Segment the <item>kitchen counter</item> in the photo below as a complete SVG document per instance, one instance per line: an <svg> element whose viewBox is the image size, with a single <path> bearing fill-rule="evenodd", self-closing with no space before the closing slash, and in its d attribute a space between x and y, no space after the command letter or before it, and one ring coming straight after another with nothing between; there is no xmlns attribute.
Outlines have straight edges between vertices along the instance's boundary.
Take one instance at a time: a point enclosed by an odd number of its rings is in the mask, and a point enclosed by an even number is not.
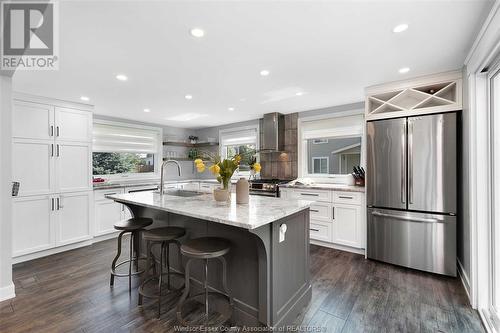
<svg viewBox="0 0 500 333"><path fill-rule="evenodd" d="M299 200L284 200L277 198L273 198L258 196L250 196L249 204L236 204L236 198L233 192L231 202L216 202L211 194L206 194L190 197L182 197L165 194L162 198L157 192L136 192L138 193L119 194L107 196L109 198L121 203L137 205L150 208L219 223L247 229L254 229L273 222L309 208L311 202Z"/></svg>
<svg viewBox="0 0 500 333"><path fill-rule="evenodd" d="M102 183L93 183L93 190L101 190L119 188L125 187L140 186L159 185L161 179L157 179L147 179L143 180L139 179L133 180L121 180L113 181ZM216 184L219 183L214 179L187 179L185 180L168 180L163 183L167 184L186 183L196 182ZM232 181L233 185L237 181Z"/></svg>
<svg viewBox="0 0 500 333"><path fill-rule="evenodd" d="M306 185L297 185L283 184L279 184L280 188L312 189L325 190L333 190L349 192L365 192L365 187L361 186L338 184L316 183L318 184Z"/></svg>
<svg viewBox="0 0 500 333"><path fill-rule="evenodd" d="M203 237L223 237L231 243L231 249L225 257L227 264L227 284L234 300L234 309L231 320L236 326L262 326L274 328L290 326L311 301L312 293L309 268L309 205L310 201L292 200L255 196L251 196L249 204L236 204L234 193L231 202L216 202L211 193L192 197L182 197L165 194L162 198L159 193L149 192L134 192L136 193L110 195L109 198L126 205L135 217L150 217L155 222L146 229L158 228L164 226L174 226L186 228L186 235L180 239L181 244L188 239ZM194 267L190 270L192 294L202 291L203 285L198 281L203 281L205 272L201 269L202 262L193 262ZM221 290L220 264L215 260L209 261L208 287ZM184 267L178 256L174 255L170 259L171 270L183 272ZM158 247L153 247L152 252L159 257ZM140 247L143 254L145 245Z"/></svg>

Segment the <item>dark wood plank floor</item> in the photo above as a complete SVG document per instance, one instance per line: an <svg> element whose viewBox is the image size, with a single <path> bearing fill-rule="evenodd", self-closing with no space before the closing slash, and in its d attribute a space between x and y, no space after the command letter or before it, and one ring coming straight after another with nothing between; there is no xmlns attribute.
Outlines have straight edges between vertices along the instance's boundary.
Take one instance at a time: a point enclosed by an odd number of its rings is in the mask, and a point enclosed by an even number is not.
<svg viewBox="0 0 500 333"><path fill-rule="evenodd" d="M471 309L459 280L410 270L364 259L363 256L315 246L311 246L311 272L313 288L313 299L297 320L297 325L321 328L321 332L484 332L477 312ZM109 240L87 247L15 265L13 272L17 298L0 303L0 332L172 332L177 324L174 311L166 311L174 306L173 301L166 300L163 305L164 311L160 320L156 319L156 304L146 300L144 308L137 307L137 295L135 291L129 296L126 279L117 278L113 289L109 288L109 267L115 252L116 240Z"/></svg>

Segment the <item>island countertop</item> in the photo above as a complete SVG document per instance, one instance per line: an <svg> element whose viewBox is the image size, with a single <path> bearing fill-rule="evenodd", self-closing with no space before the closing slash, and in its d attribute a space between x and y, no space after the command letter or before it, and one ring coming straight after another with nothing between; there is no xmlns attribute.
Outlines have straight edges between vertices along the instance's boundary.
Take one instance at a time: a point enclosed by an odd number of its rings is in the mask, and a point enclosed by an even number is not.
<svg viewBox="0 0 500 333"><path fill-rule="evenodd" d="M249 204L237 204L234 192L230 202L216 202L211 194L203 194L191 197L183 197L164 194L162 198L159 193L150 191L124 194L109 195L108 198L124 204L129 204L161 210L172 213L224 224L247 229L254 229L291 215L308 208L312 202L301 200L285 200L278 198L273 198L262 196L250 196Z"/></svg>

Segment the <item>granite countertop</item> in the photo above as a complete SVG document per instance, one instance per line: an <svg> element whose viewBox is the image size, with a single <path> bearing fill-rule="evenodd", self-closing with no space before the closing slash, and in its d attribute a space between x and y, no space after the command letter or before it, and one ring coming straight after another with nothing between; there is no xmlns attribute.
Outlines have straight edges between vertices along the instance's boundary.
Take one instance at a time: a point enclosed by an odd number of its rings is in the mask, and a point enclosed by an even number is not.
<svg viewBox="0 0 500 333"><path fill-rule="evenodd" d="M152 208L177 214L201 219L247 229L254 229L291 215L308 208L312 202L301 200L284 200L277 198L272 198L261 196L250 196L249 204L236 204L235 193L232 194L232 198L230 202L216 202L211 194L204 194L193 197L184 197L174 196L166 194L161 197L159 193L149 192L138 192L134 193L111 195L106 197L122 203L128 203L144 207Z"/></svg>
<svg viewBox="0 0 500 333"><path fill-rule="evenodd" d="M125 187L142 186L155 185L159 185L161 179L146 179L144 180L139 179L135 180L122 180L113 181L102 183L93 183L93 190L101 190L118 188ZM163 183L167 184L184 183L194 182L213 183L219 183L214 179L188 179L184 180L167 180ZM236 183L236 181L232 181L232 183Z"/></svg>
<svg viewBox="0 0 500 333"><path fill-rule="evenodd" d="M308 189L331 190L335 190L349 192L365 192L365 187L361 186L348 185L342 184L334 184L320 183L309 185L292 185L288 184L280 184L280 188L287 188Z"/></svg>

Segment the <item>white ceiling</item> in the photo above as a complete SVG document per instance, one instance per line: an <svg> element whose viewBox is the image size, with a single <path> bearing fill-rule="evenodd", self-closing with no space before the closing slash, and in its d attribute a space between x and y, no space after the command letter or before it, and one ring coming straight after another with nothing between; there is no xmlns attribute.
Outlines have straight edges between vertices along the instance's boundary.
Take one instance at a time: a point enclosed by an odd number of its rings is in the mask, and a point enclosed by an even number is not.
<svg viewBox="0 0 500 333"><path fill-rule="evenodd" d="M308 1L300 2L230 1L224 2L68 1L60 3L60 71L18 71L14 76L14 90L78 102L81 95L88 96L99 114L173 126L199 128L258 118L264 113L276 111L287 113L362 101L366 86L415 76L460 68L473 41L491 6L492 1ZM204 28L206 35L198 40L188 33L192 27ZM165 119L188 114L201 115L189 121L174 121ZM409 23L408 31L397 34L391 31L399 23ZM122 83L114 78L121 73L128 75L128 81ZM408 66L412 70L406 74L399 74L397 69ZM263 69L270 70L270 75L264 78L258 74ZM194 96L190 101L183 98L187 94ZM149 108L152 112L144 113L143 108ZM301 96L295 96L300 91L305 93Z"/></svg>

